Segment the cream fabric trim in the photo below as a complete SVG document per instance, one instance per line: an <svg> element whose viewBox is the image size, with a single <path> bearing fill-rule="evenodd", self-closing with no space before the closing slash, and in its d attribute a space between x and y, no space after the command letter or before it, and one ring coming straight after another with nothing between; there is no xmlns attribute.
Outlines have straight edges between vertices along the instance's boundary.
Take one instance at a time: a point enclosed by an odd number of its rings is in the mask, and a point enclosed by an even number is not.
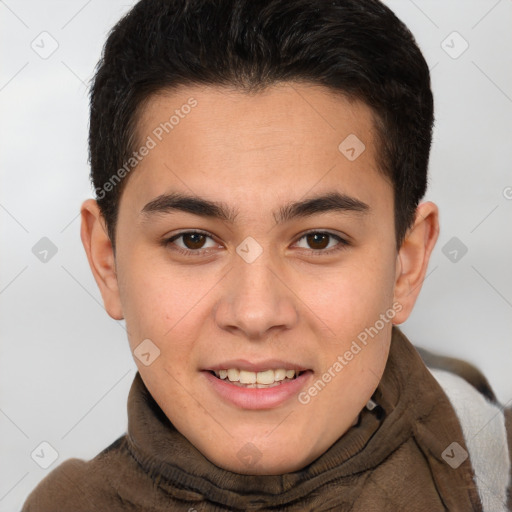
<svg viewBox="0 0 512 512"><path fill-rule="evenodd" d="M459 419L475 476L475 481L482 504L484 512L507 512L507 490L510 484L511 469L504 415L499 405L491 403L477 390L461 377L447 371L428 368L446 393Z"/></svg>

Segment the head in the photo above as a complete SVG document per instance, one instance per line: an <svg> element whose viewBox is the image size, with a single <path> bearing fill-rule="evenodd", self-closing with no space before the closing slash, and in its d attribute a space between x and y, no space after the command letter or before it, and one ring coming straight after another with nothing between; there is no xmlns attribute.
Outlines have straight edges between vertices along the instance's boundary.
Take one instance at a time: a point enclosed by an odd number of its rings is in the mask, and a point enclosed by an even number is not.
<svg viewBox="0 0 512 512"><path fill-rule="evenodd" d="M186 0L142 0L114 27L107 41L91 92L90 158L96 197L82 204L82 239L109 316L126 320L129 342L143 381L170 421L208 458L220 467L241 473L278 474L300 469L323 453L352 426L378 384L386 364L392 325L406 321L417 298L438 232L437 206L420 201L425 192L433 119L433 107L428 68L410 32L390 10L375 0L270 2ZM253 388L227 383L237 377Z"/></svg>

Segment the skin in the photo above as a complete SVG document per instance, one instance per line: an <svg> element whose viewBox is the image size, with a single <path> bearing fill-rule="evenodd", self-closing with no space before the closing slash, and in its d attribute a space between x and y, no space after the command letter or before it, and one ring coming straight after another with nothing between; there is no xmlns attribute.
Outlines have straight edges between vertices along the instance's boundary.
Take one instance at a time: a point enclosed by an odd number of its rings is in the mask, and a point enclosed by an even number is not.
<svg viewBox="0 0 512 512"><path fill-rule="evenodd" d="M415 221L398 253L395 240L392 186L378 169L372 112L365 104L336 95L320 86L285 83L251 95L223 88L193 86L152 96L137 123L140 143L192 96L198 103L143 159L129 177L120 201L115 255L96 202L90 198L82 204L82 240L108 314L115 319L125 318L132 352L144 339L151 339L161 353L149 367L134 358L142 378L157 403L177 429L212 462L233 472L252 474L280 474L301 469L322 454L357 421L358 415L373 393L384 370L389 349L392 325L406 321L418 296L439 231L437 206L428 201L419 205ZM396 303L401 311L307 404L301 404L295 396L277 407L249 411L224 401L212 388L202 370L227 360L242 358L256 363L273 357L312 369L308 386L321 377L350 346L360 332L373 324ZM179 192L217 201L238 212L233 223L179 211L146 216L140 211L161 194ZM369 205L367 212L329 211L276 224L275 212L286 203L329 192L345 194ZM337 147L349 134L356 134L367 149L352 162ZM260 256L249 264L235 250L247 236L254 238L263 250ZM329 232L351 242L336 252L325 252L341 243L329 236L313 242L303 235L305 231ZM250 441L262 455L257 463L249 466L237 453ZM163 240L194 228L211 234L200 242L183 237L164 245ZM207 253L184 255L175 246L191 250L207 249Z"/></svg>

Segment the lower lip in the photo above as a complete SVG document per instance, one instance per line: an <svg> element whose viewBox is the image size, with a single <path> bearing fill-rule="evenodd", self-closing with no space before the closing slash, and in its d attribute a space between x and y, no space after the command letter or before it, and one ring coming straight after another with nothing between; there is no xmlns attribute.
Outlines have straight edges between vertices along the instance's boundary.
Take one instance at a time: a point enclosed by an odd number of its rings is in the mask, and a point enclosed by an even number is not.
<svg viewBox="0 0 512 512"><path fill-rule="evenodd" d="M296 395L306 386L313 372L309 370L302 373L294 379L269 388L247 388L234 385L227 380L223 380L215 376L208 371L203 371L206 378L213 388L222 398L240 408L256 410L261 409L268 409L277 407Z"/></svg>

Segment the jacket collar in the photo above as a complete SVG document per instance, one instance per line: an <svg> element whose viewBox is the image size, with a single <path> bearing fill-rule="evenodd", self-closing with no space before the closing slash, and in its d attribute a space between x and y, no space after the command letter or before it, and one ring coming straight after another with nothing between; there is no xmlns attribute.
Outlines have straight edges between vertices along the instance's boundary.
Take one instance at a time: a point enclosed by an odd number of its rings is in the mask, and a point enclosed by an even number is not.
<svg viewBox="0 0 512 512"><path fill-rule="evenodd" d="M337 440L325 453L301 470L281 475L243 475L224 470L208 460L173 426L151 396L137 372L128 398L128 448L145 473L174 497L184 499L197 499L198 494L227 507L246 509L257 504L279 506L301 499L331 481L359 474L378 466L411 437L415 438L426 461L435 471L434 479L441 493L445 492L461 502L453 486L464 486L466 501L478 502L473 491L467 492L472 473L469 461L456 473L442 460L442 451L456 439L464 447L463 437L450 405L439 386L421 360L417 352L400 330L394 326L387 364L380 383L372 398L378 406L371 411L365 408L361 411L358 423Z"/></svg>

